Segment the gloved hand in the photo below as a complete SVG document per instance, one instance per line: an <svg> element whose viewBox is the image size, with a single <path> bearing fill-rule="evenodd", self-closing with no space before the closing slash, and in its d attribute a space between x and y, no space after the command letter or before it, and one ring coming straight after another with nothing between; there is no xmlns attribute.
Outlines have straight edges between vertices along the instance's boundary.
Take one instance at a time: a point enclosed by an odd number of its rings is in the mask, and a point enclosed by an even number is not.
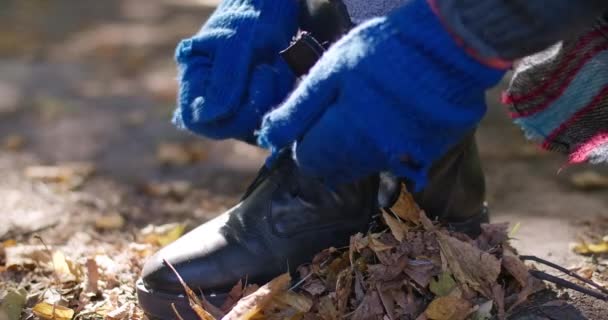
<svg viewBox="0 0 608 320"><path fill-rule="evenodd" d="M296 0L224 0L199 32L191 38L181 41L176 50L176 58L179 70L180 89L177 109L174 115L174 123L179 127L191 130L195 133L216 139L235 138L251 142L254 138L253 132L259 127L262 117L268 110L281 102L293 88L295 77L279 56L279 52L288 46L298 27L298 6Z"/></svg>
<svg viewBox="0 0 608 320"><path fill-rule="evenodd" d="M485 113L484 91L499 81L505 71L490 68L478 62L461 49L444 28L425 0L411 0L389 16L372 20L354 29L328 51L300 84L283 105L265 116L258 138L260 145L270 148L274 156L283 149L293 146L295 159L304 172L323 178L330 184L343 183L381 171L389 170L398 175L412 180L419 191L425 184L426 174L432 163L473 129Z"/></svg>

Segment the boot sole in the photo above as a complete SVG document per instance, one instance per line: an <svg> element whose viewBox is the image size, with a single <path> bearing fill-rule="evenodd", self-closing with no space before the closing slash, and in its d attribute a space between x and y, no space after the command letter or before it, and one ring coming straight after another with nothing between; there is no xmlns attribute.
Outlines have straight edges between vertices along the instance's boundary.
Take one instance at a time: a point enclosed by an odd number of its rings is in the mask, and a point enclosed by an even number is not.
<svg viewBox="0 0 608 320"><path fill-rule="evenodd" d="M176 314L171 305L173 305L182 318L186 320L196 320L200 319L196 315L190 306L187 297L183 294L174 294L157 291L153 291L145 287L144 282L140 279L136 284L137 296L139 305L150 320L172 320L177 318ZM227 293L216 293L218 294L206 295L204 297L207 301L215 306L220 307L223 303L228 295Z"/></svg>

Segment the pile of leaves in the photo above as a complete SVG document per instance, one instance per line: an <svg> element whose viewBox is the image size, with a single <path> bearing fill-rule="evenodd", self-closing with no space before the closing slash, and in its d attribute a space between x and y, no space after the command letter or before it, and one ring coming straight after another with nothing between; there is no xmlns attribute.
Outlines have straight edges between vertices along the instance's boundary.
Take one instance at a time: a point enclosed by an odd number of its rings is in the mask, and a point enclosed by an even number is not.
<svg viewBox="0 0 608 320"><path fill-rule="evenodd" d="M459 320L505 319L509 312L526 301L528 297L544 288L543 283L530 276L528 267L520 260L508 241L508 225L484 225L482 234L476 239L471 239L464 234L454 233L441 228L427 218L405 190L394 207L383 211L382 219L386 227L378 232L353 235L348 248L330 248L318 254L309 265L301 266L298 270L300 280L290 288L292 280L289 274L284 274L257 290L237 284L222 308L216 308L201 300L184 284L191 305L200 319L307 319L334 320L348 318L353 320L376 319Z"/></svg>

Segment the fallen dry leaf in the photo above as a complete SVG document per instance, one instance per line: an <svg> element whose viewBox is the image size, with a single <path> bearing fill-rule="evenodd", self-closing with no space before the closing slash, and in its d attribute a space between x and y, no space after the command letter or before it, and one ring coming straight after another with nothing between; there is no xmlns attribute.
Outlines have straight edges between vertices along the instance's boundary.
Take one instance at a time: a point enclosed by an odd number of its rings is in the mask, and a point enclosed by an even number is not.
<svg viewBox="0 0 608 320"><path fill-rule="evenodd" d="M30 179L35 180L39 180L48 183L54 183L59 184L67 188L72 189L76 188L83 184L95 171L95 166L90 163L68 163L54 166L31 166L25 169L25 176Z"/></svg>
<svg viewBox="0 0 608 320"><path fill-rule="evenodd" d="M32 311L34 314L42 319L49 320L71 320L74 316L74 310L62 306L50 304L50 303L43 302L35 305Z"/></svg>
<svg viewBox="0 0 608 320"><path fill-rule="evenodd" d="M287 291L277 295L274 299L279 302L283 304L291 307L295 309L299 313L305 313L310 311L313 305L313 300L305 295L295 293L293 292Z"/></svg>
<svg viewBox="0 0 608 320"><path fill-rule="evenodd" d="M38 265L45 265L51 262L51 257L46 247L42 245L26 245L20 246L9 247L5 249L6 261L6 267L34 267Z"/></svg>
<svg viewBox="0 0 608 320"><path fill-rule="evenodd" d="M141 230L140 237L139 236L141 242L149 244L163 247L173 242L182 236L186 228L185 224L166 224L168 225L156 226L151 225Z"/></svg>
<svg viewBox="0 0 608 320"><path fill-rule="evenodd" d="M449 268L454 276L458 281L467 285L481 293L488 298L492 298L492 288L497 280L501 270L501 264L499 260L491 254L482 251L468 243L464 242L440 232L438 235L438 239L442 253L447 260Z"/></svg>
<svg viewBox="0 0 608 320"><path fill-rule="evenodd" d="M203 308L203 303L190 287L184 281L181 276L171 264L166 260L163 262L171 269L178 279L184 290L188 299L190 306L195 313L199 318L199 320L218 320Z"/></svg>
<svg viewBox="0 0 608 320"><path fill-rule="evenodd" d="M530 276L528 267L520 260L518 256L509 249L504 249L503 254L502 265L507 272L508 272L518 281L522 288L528 284L528 280Z"/></svg>
<svg viewBox="0 0 608 320"><path fill-rule="evenodd" d="M383 216L384 221L385 221L394 237L400 242L404 239L408 231L408 229L407 225L403 223L389 213L385 210L382 210Z"/></svg>
<svg viewBox="0 0 608 320"><path fill-rule="evenodd" d="M274 297L286 291L291 280L290 274L283 274L260 288L254 293L240 300L237 304L222 320L248 320L257 315L264 310L264 307L269 304Z"/></svg>
<svg viewBox="0 0 608 320"><path fill-rule="evenodd" d="M237 284L232 288L228 294L228 296L221 307L220 308L221 311L225 313L229 312L243 296L244 291L244 287L242 281L243 280L239 280Z"/></svg>
<svg viewBox="0 0 608 320"><path fill-rule="evenodd" d="M384 315L384 309L378 293L376 290L373 290L368 293L363 300L361 304L355 311L352 317L352 320L366 320L375 319L380 316Z"/></svg>
<svg viewBox="0 0 608 320"><path fill-rule="evenodd" d="M347 313L347 307L350 296L352 292L353 284L353 271L350 267L340 272L337 278L336 289L336 298L338 313L340 317Z"/></svg>
<svg viewBox="0 0 608 320"><path fill-rule="evenodd" d="M602 241L602 242L594 244L584 242L577 244L573 246L573 251L578 254L584 255L593 254L603 254L608 253L608 242L606 241Z"/></svg>
<svg viewBox="0 0 608 320"><path fill-rule="evenodd" d="M22 150L25 144L25 139L23 136L19 135L8 135L4 140L4 148L10 151L17 151Z"/></svg>
<svg viewBox="0 0 608 320"><path fill-rule="evenodd" d="M160 164L172 166L183 166L199 162L204 161L208 158L208 151L199 143L161 143L157 149L157 159Z"/></svg>
<svg viewBox="0 0 608 320"><path fill-rule="evenodd" d="M405 221L417 224L420 222L420 216L421 210L414 199L412 194L408 192L407 187L403 184L401 188L401 192L399 197L396 203L391 207L391 211Z"/></svg>
<svg viewBox="0 0 608 320"><path fill-rule="evenodd" d="M574 187L583 190L593 190L604 189L608 188L608 176L603 175L598 172L594 171L586 171L579 173L575 174L569 179Z"/></svg>
<svg viewBox="0 0 608 320"><path fill-rule="evenodd" d="M72 262L67 259L63 252L59 251L55 251L52 255L52 265L56 276L59 281L63 283L72 282L77 282L79 279L79 271L77 266Z"/></svg>
<svg viewBox="0 0 608 320"><path fill-rule="evenodd" d="M87 283L85 288L86 292L91 293L96 295L99 293L99 289L98 282L100 278L99 269L95 259L88 258L85 265L86 267Z"/></svg>
<svg viewBox="0 0 608 320"><path fill-rule="evenodd" d="M104 215L97 216L95 220L95 228L99 230L105 231L120 230L125 226L126 222L125 218L121 214L116 212L113 212L108 214Z"/></svg>
<svg viewBox="0 0 608 320"><path fill-rule="evenodd" d="M491 320L492 318L492 311L494 303L492 300L490 300L478 306L477 311L471 316L472 320Z"/></svg>
<svg viewBox="0 0 608 320"><path fill-rule="evenodd" d="M318 307L319 311L319 316L324 320L336 320L340 319L338 311L335 305L332 300L329 296L324 296L320 299Z"/></svg>
<svg viewBox="0 0 608 320"><path fill-rule="evenodd" d="M466 320L470 314L472 309L472 304L468 301L457 297L449 296L444 297L440 297L432 301L425 311L424 313L429 320Z"/></svg>
<svg viewBox="0 0 608 320"><path fill-rule="evenodd" d="M124 304L118 308L111 311L107 313L104 320L127 320L129 315L134 307L133 303L126 303L128 304Z"/></svg>
<svg viewBox="0 0 608 320"><path fill-rule="evenodd" d="M173 182L161 183L150 183L145 186L144 191L149 195L155 197L169 197L174 198L180 200L185 198L192 189L192 184L187 181L171 181Z"/></svg>

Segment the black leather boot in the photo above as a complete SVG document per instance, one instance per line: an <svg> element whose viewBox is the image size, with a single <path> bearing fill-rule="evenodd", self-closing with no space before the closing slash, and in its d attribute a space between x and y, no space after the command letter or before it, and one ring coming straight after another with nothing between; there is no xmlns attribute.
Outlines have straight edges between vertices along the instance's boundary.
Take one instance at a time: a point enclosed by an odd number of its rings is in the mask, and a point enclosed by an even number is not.
<svg viewBox="0 0 608 320"><path fill-rule="evenodd" d="M174 314L170 304L175 303L182 316L193 316L182 294L183 290L176 277L168 267L163 264L163 259L168 260L196 293L202 291L211 303L221 305L226 293L241 279L246 279L250 283L264 284L281 273L292 271L325 248L348 246L351 235L367 231L372 217L377 211L378 177L372 177L350 184L331 189L317 180L302 175L291 158L287 155L271 170L264 169L240 203L217 218L200 226L160 251L146 262L142 275L142 281L137 286L140 305L149 316L162 319L174 319Z"/></svg>
<svg viewBox="0 0 608 320"><path fill-rule="evenodd" d="M383 175L381 186L379 177L372 177L350 184L331 189L316 179L302 175L291 158L286 154L273 169L263 169L240 203L219 217L200 226L159 252L147 261L137 288L140 305L150 318L174 319L173 303L184 318L195 318L183 294L183 289L172 271L163 263L163 259L169 261L195 292L203 292L207 300L216 305L221 305L231 287L241 279L246 279L250 283L263 284L282 273L295 270L299 265L308 262L317 253L326 248L348 246L351 234L367 231L374 215L378 212L379 202L388 207L399 193L401 181ZM432 218L436 218L457 231L464 232L472 236L479 233L481 223L487 222L487 211L484 204L485 185L473 133L460 144L456 146L434 166L430 173L430 183L423 192L414 195L421 206Z"/></svg>
<svg viewBox="0 0 608 320"><path fill-rule="evenodd" d="M443 223L450 229L475 237L481 233L481 224L489 222L488 210L485 201L486 192L485 183L485 177L482 169L474 132L470 132L458 145L454 147L430 169L428 184L423 191L414 195L415 200L425 211L430 218L436 219Z"/></svg>

